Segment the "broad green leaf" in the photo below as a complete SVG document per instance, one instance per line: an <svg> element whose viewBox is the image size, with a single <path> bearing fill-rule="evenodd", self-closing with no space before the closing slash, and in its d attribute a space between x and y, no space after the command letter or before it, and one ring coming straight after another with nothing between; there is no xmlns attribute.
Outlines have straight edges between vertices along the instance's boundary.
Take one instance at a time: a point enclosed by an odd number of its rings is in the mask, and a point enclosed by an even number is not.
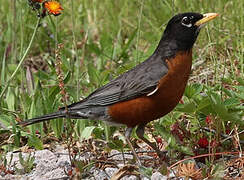
<svg viewBox="0 0 244 180"><path fill-rule="evenodd" d="M51 103L54 102L55 99L57 95L60 91L59 87L58 86L54 86L50 88L48 100L52 101L51 102Z"/></svg>
<svg viewBox="0 0 244 180"><path fill-rule="evenodd" d="M61 137L64 130L64 120L61 118L57 118L59 119L55 119L50 122L53 130L55 134L55 136L60 138Z"/></svg>
<svg viewBox="0 0 244 180"><path fill-rule="evenodd" d="M228 113L227 109L224 105L221 99L220 95L219 95L215 93L211 93L209 97L210 97L212 107L215 112L222 118L226 120L230 120L228 118Z"/></svg>
<svg viewBox="0 0 244 180"><path fill-rule="evenodd" d="M6 68L6 52L7 48L6 46L5 51L3 55L2 63L0 64L2 64L1 73L1 77L0 81L1 79L1 84L4 84L5 82L5 77L6 73L5 75L6 70L5 72Z"/></svg>
<svg viewBox="0 0 244 180"><path fill-rule="evenodd" d="M69 71L64 78L64 84L68 83L69 79L70 81L71 76L71 72Z"/></svg>
<svg viewBox="0 0 244 180"><path fill-rule="evenodd" d="M235 87L238 91L238 93L236 93L237 97L238 97L242 100L244 100L244 86L237 86Z"/></svg>
<svg viewBox="0 0 244 180"><path fill-rule="evenodd" d="M196 108L195 104L192 102L185 104L179 104L176 109L178 111L186 113L191 113L195 112Z"/></svg>
<svg viewBox="0 0 244 180"><path fill-rule="evenodd" d="M224 101L224 105L228 108L234 107L238 105L240 105L240 100L237 98L229 98Z"/></svg>
<svg viewBox="0 0 244 180"><path fill-rule="evenodd" d="M40 140L37 136L33 135L29 135L28 138L28 146L33 147L38 150L42 150L43 148L43 144L41 140L41 138Z"/></svg>
<svg viewBox="0 0 244 180"><path fill-rule="evenodd" d="M96 127L97 126L88 126L90 127L86 127L81 134L80 138L83 139L87 139L92 135L93 131Z"/></svg>
<svg viewBox="0 0 244 180"><path fill-rule="evenodd" d="M0 114L0 123L2 123L5 127L6 125L6 128L10 127L12 125L11 121L11 117L4 114Z"/></svg>
<svg viewBox="0 0 244 180"><path fill-rule="evenodd" d="M209 97L211 101L211 104L213 109L216 113L222 120L228 121L232 120L230 121L238 121L239 119L238 115L234 113L229 113L226 106L225 107L224 103L221 98L219 94L213 92L209 92Z"/></svg>
<svg viewBox="0 0 244 180"><path fill-rule="evenodd" d="M200 93L203 89L203 85L199 84L191 84L193 85L189 85L186 87L184 95L190 99L191 98L192 98Z"/></svg>
<svg viewBox="0 0 244 180"><path fill-rule="evenodd" d="M12 111L15 111L15 96L13 90L12 92L12 88L8 88L7 94L6 97L6 102L8 106L8 109Z"/></svg>
<svg viewBox="0 0 244 180"><path fill-rule="evenodd" d="M110 140L108 144L108 145L111 149L115 149L120 150L123 148L123 144L124 144L122 140L118 139L114 139L116 140Z"/></svg>
<svg viewBox="0 0 244 180"><path fill-rule="evenodd" d="M244 86L244 77L237 77L237 81L241 84L240 85Z"/></svg>
<svg viewBox="0 0 244 180"><path fill-rule="evenodd" d="M50 80L51 77L49 76L51 75L43 71L39 70L36 74L36 76L38 76L40 80Z"/></svg>
<svg viewBox="0 0 244 180"><path fill-rule="evenodd" d="M236 97L236 93L234 91L226 89L227 88L223 88L222 91L227 95L230 97Z"/></svg>
<svg viewBox="0 0 244 180"><path fill-rule="evenodd" d="M208 97L204 97L201 101L200 99L200 102L197 107L196 112L200 112L206 115L213 113L213 111L211 107L211 103Z"/></svg>

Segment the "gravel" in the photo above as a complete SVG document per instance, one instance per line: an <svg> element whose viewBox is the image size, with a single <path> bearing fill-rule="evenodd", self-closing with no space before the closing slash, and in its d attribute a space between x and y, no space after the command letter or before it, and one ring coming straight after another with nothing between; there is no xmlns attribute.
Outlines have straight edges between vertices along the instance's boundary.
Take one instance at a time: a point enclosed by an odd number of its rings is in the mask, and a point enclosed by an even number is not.
<svg viewBox="0 0 244 180"><path fill-rule="evenodd" d="M17 173L15 170L15 175L8 174L4 176L0 176L0 180L42 180L66 179L71 179L67 174L68 171L72 169L70 165L70 161L67 150L61 149L60 148L55 152L46 149L33 152L29 153L22 153L22 157L26 160L29 156L34 157L34 168L28 173L23 173L24 169L20 163L19 158L19 152L9 152L6 156L7 161L9 166L14 171L17 167L19 170ZM120 168L125 167L121 160L121 163L115 164L119 167L108 167L103 169L95 168L97 167L92 167L86 177L81 179L101 180L110 179ZM117 151L113 149L110 154L112 160L116 162L124 157ZM154 172L150 178L150 179L155 180L165 180L168 178L158 172ZM125 180L135 180L139 178L134 175L127 175L120 179ZM125 154L125 158L129 159L133 159L133 155ZM143 175L139 175L142 180L149 180L149 178ZM88 155L85 155L78 158L81 160L86 159ZM12 154L12 160L10 159Z"/></svg>

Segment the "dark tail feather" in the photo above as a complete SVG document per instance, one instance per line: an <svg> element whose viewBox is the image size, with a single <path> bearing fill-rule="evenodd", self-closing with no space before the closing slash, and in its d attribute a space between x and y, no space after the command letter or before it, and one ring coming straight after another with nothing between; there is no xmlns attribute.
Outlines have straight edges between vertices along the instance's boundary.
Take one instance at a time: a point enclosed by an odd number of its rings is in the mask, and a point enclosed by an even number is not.
<svg viewBox="0 0 244 180"><path fill-rule="evenodd" d="M49 120L58 118L62 117L66 117L65 113L63 111L59 111L57 112L45 115L35 118L26 120L18 123L18 125L25 126L26 126L37 123Z"/></svg>

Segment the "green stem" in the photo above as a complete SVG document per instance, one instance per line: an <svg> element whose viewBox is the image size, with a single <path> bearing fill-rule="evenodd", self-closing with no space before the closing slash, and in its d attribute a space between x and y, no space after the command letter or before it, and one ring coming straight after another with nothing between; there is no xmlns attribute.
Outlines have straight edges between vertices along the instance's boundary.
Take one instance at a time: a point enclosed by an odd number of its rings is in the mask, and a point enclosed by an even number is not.
<svg viewBox="0 0 244 180"><path fill-rule="evenodd" d="M144 1L145 0L141 1L140 13L138 19L138 23L137 27L138 29L136 41L136 62L138 65L139 59L139 40L141 33L141 24L142 14L144 5Z"/></svg>
<svg viewBox="0 0 244 180"><path fill-rule="evenodd" d="M38 28L41 20L41 17L39 17L36 25L32 36L28 46L24 53L24 54L21 59L17 67L7 82L6 85L2 91L0 95L0 99L2 99L3 96L8 87L9 87L10 83L17 73L25 59L25 58L27 55L29 51L34 40L34 38L36 34Z"/></svg>

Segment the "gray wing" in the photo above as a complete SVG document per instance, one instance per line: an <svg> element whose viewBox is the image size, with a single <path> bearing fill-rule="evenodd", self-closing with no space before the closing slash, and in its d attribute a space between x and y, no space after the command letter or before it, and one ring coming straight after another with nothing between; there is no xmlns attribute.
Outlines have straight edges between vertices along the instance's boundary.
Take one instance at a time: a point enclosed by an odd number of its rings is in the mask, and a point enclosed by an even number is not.
<svg viewBox="0 0 244 180"><path fill-rule="evenodd" d="M117 103L123 101L129 100L149 93L155 90L157 86L159 81L163 76L167 74L168 70L167 64L164 59L159 56L153 55L148 59L134 68L121 75L104 86L103 86L92 93L86 98L79 102L72 104L68 107L70 110L74 110L94 106L106 106Z"/></svg>

